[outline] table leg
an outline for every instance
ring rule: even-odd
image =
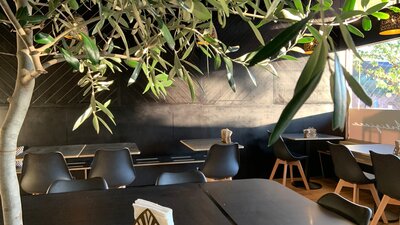
[[[306,153],[308,157],[306,160],[305,165],[305,173],[307,180],[308,183],[311,190],[319,189],[322,188],[322,185],[318,183],[310,181],[309,170],[311,154],[310,143],[310,141],[305,141],[306,147]],[[304,187],[304,183],[301,181],[294,181],[293,183],[292,181],[292,185],[296,187]]]

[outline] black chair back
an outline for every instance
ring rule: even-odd
[[[342,216],[350,221],[351,221],[358,225],[367,225],[369,224],[372,213],[371,209],[367,207],[359,205],[355,203],[351,202],[337,194],[333,193],[327,193],[316,202],[323,207],[337,214]]]
[[[278,140],[273,144],[273,148],[274,154],[277,158],[286,161],[294,161],[298,160],[297,158],[293,156],[293,155],[289,150],[284,141],[282,137],[280,136]]]
[[[156,181],[156,185],[169,185],[173,184],[192,183],[204,183],[206,182],[206,178],[202,172],[197,170],[190,170],[192,171],[178,172],[179,173],[164,172],[158,177]]]
[[[335,144],[328,142],[329,144],[331,154],[335,173],[337,177],[351,183],[361,184],[366,183],[372,183],[365,175],[351,152],[347,147],[341,144]]]
[[[216,179],[222,179],[231,177],[235,176],[238,172],[240,163],[240,154],[237,142],[230,144],[214,144],[208,152],[202,171],[206,177]]]
[[[135,172],[131,156],[129,150],[125,149],[119,150],[100,150],[96,151],[94,158],[91,165],[91,170],[89,174],[89,178],[97,177],[101,177],[105,179],[107,183],[110,188],[115,188],[128,185],[132,183],[135,179]]]
[[[396,199],[400,199],[400,180],[398,174],[396,173],[400,171],[400,160],[397,156],[390,154],[380,154],[370,151],[371,158],[376,179],[377,189],[383,194]]]
[[[50,152],[52,153],[38,154],[32,153],[28,153],[24,156],[21,176],[21,180],[20,184],[23,191],[33,194],[44,194],[52,183],[57,180],[71,180],[72,178],[67,166],[64,158],[62,154],[58,152]]]
[[[47,191],[48,194],[53,193],[78,192],[76,191],[79,191],[100,190],[107,190],[108,186],[106,182],[103,178],[99,177],[95,177],[85,180],[59,180],[55,181],[52,183]]]

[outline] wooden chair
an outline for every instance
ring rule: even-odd
[[[306,190],[310,190],[309,185],[300,161],[307,158],[307,156],[298,156],[291,153],[284,142],[283,138],[279,136],[279,138],[273,145],[273,149],[274,153],[277,158],[270,176],[268,179],[273,180],[274,177],[277,169],[279,165],[284,165],[283,181],[282,182],[283,185],[286,186],[287,167],[289,166],[290,172],[290,178],[292,183],[293,181],[293,166],[297,167],[299,171]]]
[[[20,185],[23,191],[33,194],[44,194],[52,183],[57,180],[71,180],[72,178],[67,166],[65,160],[63,156],[60,152],[53,152],[41,154],[29,153],[24,156],[22,169],[21,176],[21,180]]]
[[[381,203],[376,189],[374,184],[375,182],[375,175],[367,173],[362,170],[356,161],[350,150],[345,146],[341,144],[335,144],[328,142],[330,146],[330,149],[335,172],[336,176],[340,179],[335,189],[334,193],[340,194],[343,187],[348,187],[353,188],[353,197],[352,201],[355,203],[359,203],[359,189],[365,189],[370,191],[375,203],[377,206]],[[382,218],[385,223],[387,223],[386,215],[382,214]]]
[[[400,171],[400,161],[398,157],[394,155],[388,154],[380,154],[370,151],[370,154],[376,179],[377,189],[384,195],[373,218],[370,225],[376,225],[378,222],[380,217],[384,215],[384,210],[387,204],[400,205],[400,181],[398,172]],[[388,221],[383,221],[386,223]]]

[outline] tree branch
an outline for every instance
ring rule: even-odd
[[[20,36],[24,43],[27,48],[29,49],[30,53],[36,51],[35,47],[29,41],[27,37],[27,35],[25,31],[18,21],[11,9],[7,1],[8,0],[0,0],[0,3],[3,10],[10,21],[10,22],[16,30],[17,34]]]
[[[43,52],[48,48],[52,47],[54,45],[64,37],[72,31],[76,29],[80,28],[89,24],[97,21],[101,19],[100,17],[94,17],[90,19],[77,25],[72,28],[66,30],[60,34],[56,37],[55,37],[53,41],[45,45],[44,45],[37,49],[37,51],[42,52]],[[0,1],[4,1],[5,0],[0,0]]]
[[[54,58],[50,60],[49,60],[42,64],[43,65],[43,69],[46,70],[50,67],[59,63],[64,62],[66,61],[64,57],[60,57],[63,55],[56,55],[56,57],[59,56],[59,58]],[[125,55],[119,54],[103,54],[99,56],[105,58],[112,58],[129,59],[135,61],[140,61],[143,59],[136,57],[129,57]],[[22,78],[22,82],[23,84],[27,83],[31,80],[36,78],[40,76],[43,72],[41,73],[37,70],[27,75]],[[79,59],[83,59],[87,57],[86,55],[77,55],[79,56],[75,56],[75,58]]]

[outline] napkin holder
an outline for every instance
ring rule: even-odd
[[[233,132],[227,128],[223,129],[221,131],[221,142],[226,144],[230,144],[231,142],[231,137]]]
[[[399,156],[400,154],[400,140],[396,140],[395,143],[395,147],[393,153],[394,155]]]
[[[173,217],[171,208],[165,207],[152,202],[141,199],[137,199],[132,205],[134,209],[134,215],[135,221],[134,225],[174,225]]]
[[[308,128],[303,130],[304,136],[306,138],[315,138],[317,136],[317,132],[315,128],[311,127]]]

